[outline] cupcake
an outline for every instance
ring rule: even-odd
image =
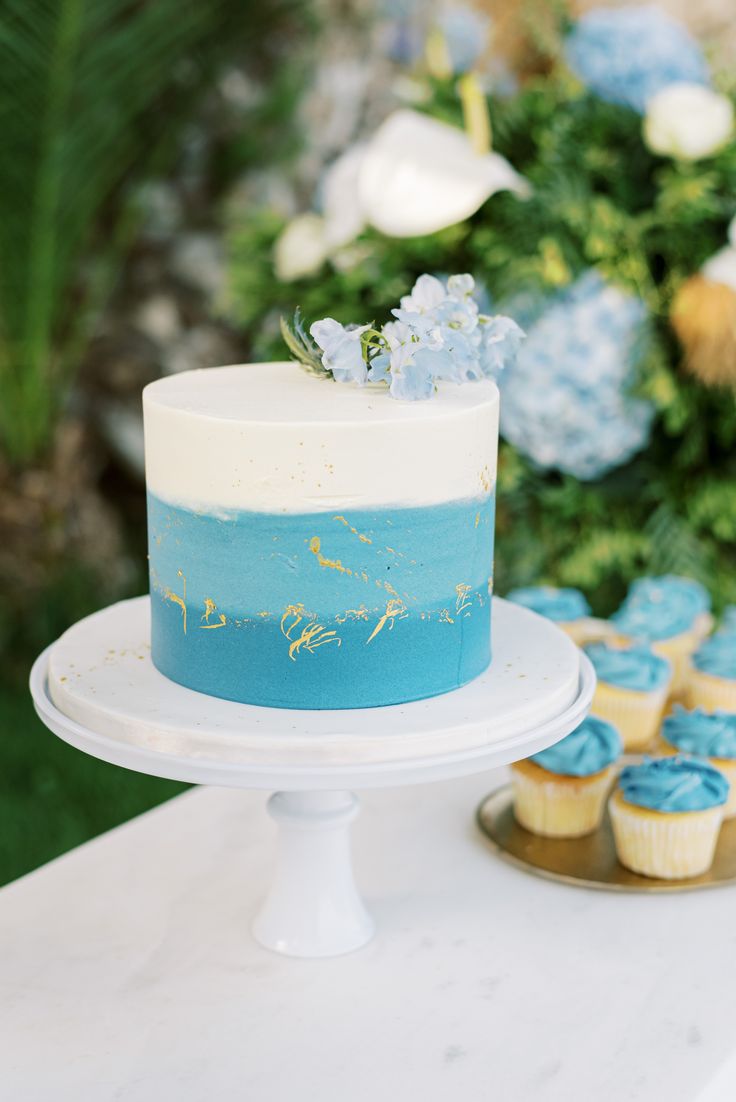
[[[646,748],[657,733],[668,694],[671,680],[671,670],[669,662],[644,645],[621,648],[600,642],[587,645],[584,649],[595,669],[598,680],[591,707],[593,714],[610,722],[620,731],[625,751],[637,751]]]
[[[711,865],[728,795],[729,785],[725,777],[708,762],[697,758],[674,756],[645,761],[622,769],[618,785],[609,802],[609,808],[618,858],[622,865],[641,875],[665,879],[676,879],[696,876],[706,871]]]
[[[619,734],[611,724],[595,717],[587,717],[578,728],[555,745],[511,767],[514,796],[514,811],[517,821],[530,832],[551,837],[578,837],[592,832],[599,826],[605,802],[614,774],[614,763],[621,754],[622,746]]]
[[[590,607],[585,597],[579,590],[572,588],[558,588],[550,586],[531,586],[511,590],[506,598],[556,622],[579,646],[587,641],[602,637],[611,630],[605,622],[592,617]]]
[[[736,630],[728,626],[720,630],[701,644],[694,653],[692,661],[693,666],[688,685],[687,700],[690,707],[701,707],[708,711],[724,710],[736,713]]]
[[[729,797],[724,809],[724,818],[736,816],[736,713],[718,711],[710,713],[697,709],[690,711],[677,704],[671,714],[665,718],[661,731],[661,750],[666,753],[687,753],[706,759],[726,777],[730,786]]]
[[[674,694],[683,693],[688,681],[691,655],[711,629],[710,598],[704,587],[694,580],[671,575],[660,577],[639,579],[633,583],[623,604],[611,621],[623,638],[629,642],[638,641],[648,643],[654,652],[670,661],[672,668],[672,682],[670,691]]]

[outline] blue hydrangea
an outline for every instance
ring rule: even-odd
[[[388,383],[393,397],[403,400],[419,400],[431,397],[437,381],[460,383],[497,377],[515,357],[525,334],[511,318],[480,313],[474,294],[475,284],[471,275],[452,275],[445,281],[431,275],[421,275],[410,293],[402,298],[399,307],[391,311],[395,318],[379,331],[367,326],[346,328],[330,318],[314,323],[310,331],[320,351],[322,364],[338,381],[359,383]]]
[[[471,8],[462,6],[448,9],[440,14],[437,23],[445,41],[449,60],[453,73],[458,74],[464,73],[472,69],[483,53],[487,45],[491,23],[490,19]]]
[[[565,43],[565,57],[571,69],[588,88],[606,101],[627,106],[643,115],[648,100],[667,85],[677,82],[687,82],[705,85],[710,84],[708,67],[700,47],[685,27],[655,5],[624,8],[598,8],[583,14],[575,24]]]
[[[647,444],[655,410],[650,402],[630,396],[636,370],[646,344],[647,312],[643,302],[604,281],[598,273],[590,269],[565,291],[531,308],[529,301],[510,304],[518,316],[526,314],[527,339],[520,349],[514,371],[501,375],[501,433],[540,468],[561,470],[584,480],[596,479],[627,461]]]

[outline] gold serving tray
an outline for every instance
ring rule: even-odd
[[[499,857],[528,873],[574,886],[622,892],[674,892],[718,887],[736,883],[736,818],[726,821],[722,826],[712,867],[701,876],[673,881],[643,877],[624,868],[617,860],[612,830],[607,810],[600,828],[592,834],[578,839],[553,839],[535,835],[519,825],[514,817],[512,786],[507,784],[488,795],[478,808],[477,821],[480,829]]]

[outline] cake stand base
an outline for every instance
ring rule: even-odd
[[[279,827],[277,859],[269,893],[252,926],[253,935],[265,947],[292,956],[319,957],[340,955],[359,948],[372,938],[375,926],[358,893],[353,875],[350,851],[349,825],[358,814],[358,799],[348,791],[318,792],[279,792],[268,798],[268,811]]]
[[[351,866],[349,828],[359,808],[351,789],[423,783],[471,774],[528,756],[563,738],[581,722],[590,706],[596,679],[589,661],[555,625],[518,606],[494,599],[494,662],[484,674],[459,690],[430,699],[383,708],[300,712],[251,706],[212,698],[173,683],[158,672],[150,661],[149,599],[141,598],[115,605],[78,623],[38,658],[31,673],[31,689],[38,714],[50,730],[75,747],[101,759],[133,770],[190,782],[271,790],[268,808],[279,829],[277,859],[269,893],[253,924],[254,937],[271,950],[298,957],[333,957],[361,947],[372,937],[374,925],[356,889]]]

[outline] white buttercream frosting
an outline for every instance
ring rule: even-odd
[[[205,509],[299,512],[396,505],[425,505],[482,495],[495,483],[499,394],[490,380],[462,385],[442,384],[431,400],[414,402],[395,401],[384,387],[360,387],[314,378],[291,362],[213,368],[168,376],[148,385],[143,392],[147,487],[164,501]]]

